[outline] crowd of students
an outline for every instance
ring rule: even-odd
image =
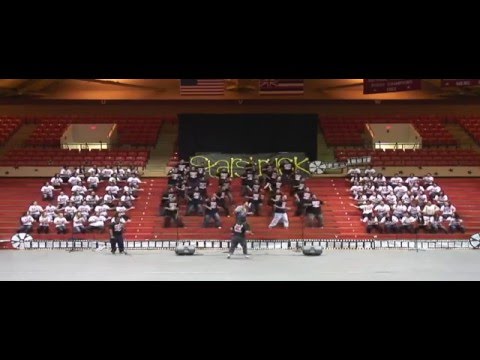
[[[39,205],[37,201],[33,201],[26,212],[20,218],[20,227],[16,232],[31,233],[36,223],[36,232],[49,234],[53,223],[57,234],[66,234],[71,227],[72,233],[84,233],[94,231],[104,232],[108,222],[114,223],[117,217],[122,224],[131,220],[127,213],[134,208],[134,203],[141,189],[141,181],[138,169],[133,167],[113,167],[107,166],[103,169],[97,168],[95,165],[87,169],[83,167],[72,168],[65,166],[47,182],[40,189],[42,200],[47,203],[45,206]],[[100,183],[106,183],[104,190],[100,191]]]
[[[411,173],[405,180],[397,173],[388,179],[369,165],[366,169],[352,168],[347,173],[347,180],[351,197],[357,202],[350,204],[362,211],[361,221],[365,223],[367,232],[376,231],[382,233],[417,233],[421,231],[432,233],[445,232],[443,233],[465,232],[463,221],[457,212],[455,207],[430,173],[420,178]]]

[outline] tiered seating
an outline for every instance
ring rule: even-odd
[[[388,150],[347,149],[343,150],[339,149],[335,150],[335,156],[338,161],[345,161],[349,158],[364,156],[372,156],[372,165],[377,167],[390,166],[480,166],[480,154],[472,150],[466,149],[431,149],[427,148],[416,150]]]
[[[443,119],[433,116],[424,116],[414,118],[408,117],[391,116],[387,117],[373,117],[360,116],[356,117],[326,117],[320,119],[320,127],[324,135],[327,145],[332,146],[358,146],[364,143],[362,136],[365,130],[365,124],[370,123],[412,123],[420,134],[424,146],[438,145],[447,146],[453,146],[457,144],[453,137],[444,126]]]
[[[5,178],[0,180],[0,185],[5,192],[3,202],[0,203],[0,239],[10,239],[19,227],[19,220],[22,214],[27,211],[30,204],[35,200],[44,208],[49,203],[46,201],[41,201],[40,186],[50,179],[31,179]],[[153,200],[152,193],[160,194],[159,186],[164,183],[164,179],[148,179],[142,178],[138,197],[134,202],[135,209],[127,212],[131,219],[126,225],[126,238],[130,240],[141,240],[152,239],[154,235],[153,221],[158,218],[158,203]],[[37,234],[37,229],[38,223],[34,223],[34,231],[32,235],[35,239],[56,240],[65,240],[73,237],[77,239],[108,240],[109,236],[108,230],[102,233],[96,231],[83,234],[72,234],[72,227],[71,222],[68,226],[68,233],[64,235],[56,233],[54,225],[50,224],[50,234]],[[106,182],[102,182],[96,192],[99,195],[103,195],[105,191]],[[71,189],[70,185],[64,185],[61,190],[67,195],[71,196]],[[56,199],[59,192],[55,190],[54,197]],[[122,182],[118,185],[121,187],[126,183]],[[113,215],[113,211],[109,211],[109,215]],[[56,200],[52,202],[56,205]]]
[[[27,141],[27,145],[39,146],[55,146],[60,144],[60,139],[69,124],[89,124],[112,123],[118,124],[119,142],[123,144],[150,146],[154,146],[157,141],[164,117],[129,117],[125,118],[107,117],[49,117],[45,118],[36,119],[38,126]],[[165,117],[169,120],[172,117]]]
[[[168,163],[167,166],[172,167],[173,167],[177,166],[179,162],[178,150],[178,140],[176,140],[174,144],[174,151],[170,158]]]
[[[480,232],[480,209],[474,200],[479,196],[480,188],[479,179],[475,178],[445,178],[438,181],[444,190],[449,196],[452,202],[456,205],[457,209],[465,223],[467,233],[473,234]]]
[[[22,120],[18,118],[4,117],[0,117],[0,145],[2,145],[6,143],[10,138],[19,128],[22,124]]]
[[[42,120],[27,140],[26,143],[27,145],[36,146],[60,146],[60,141],[61,137],[69,125],[65,121],[46,120]]]
[[[451,190],[457,182],[462,183],[469,184],[468,186],[464,185],[463,189],[468,188],[473,191],[478,185],[478,179],[472,179],[465,180],[461,179],[434,179],[434,183],[438,184],[442,190],[442,194],[447,194],[449,203],[455,207],[457,213],[463,221],[462,225],[466,228],[466,233],[450,232],[448,234],[435,232],[431,233],[428,231],[432,229],[417,229],[421,231],[427,231],[427,233],[418,234],[410,232],[405,232],[400,229],[397,229],[404,234],[385,233],[381,234],[380,238],[388,238],[392,236],[399,236],[407,239],[420,237],[429,239],[430,238],[440,239],[457,238],[467,238],[472,234],[476,232],[480,229],[480,221],[471,214],[474,207],[468,204],[467,196],[461,195],[465,190],[461,190],[462,185],[457,186],[453,192]],[[348,189],[354,184],[353,179],[357,184],[358,178],[354,178],[351,180],[347,178],[348,181],[344,181],[347,193],[351,193],[350,200],[348,200],[351,206],[356,207],[355,204],[360,205],[368,205],[369,201],[368,195],[362,194],[362,189],[359,193],[352,192]],[[432,194],[429,195],[427,186],[423,184],[422,176],[420,176],[418,182],[419,185],[424,185],[427,198],[424,205],[417,203],[420,207],[420,211],[423,211],[427,200],[438,206],[438,214],[442,216],[442,212],[440,209],[442,205],[442,202],[437,203]],[[355,219],[362,218],[361,227],[364,227],[362,232],[366,234],[366,222],[364,225],[366,214],[362,214],[362,210],[355,210],[356,214],[354,214],[349,210],[345,214],[349,216],[355,216]],[[442,225],[446,231],[450,230],[448,226],[450,221],[451,215],[443,215]],[[367,182],[366,186],[369,190],[371,186],[375,186],[374,194],[380,194],[379,188],[372,183],[374,182]],[[411,199],[413,205],[413,197],[416,194],[421,194],[422,190],[417,193],[406,193]],[[376,215],[375,207],[379,204],[373,200],[369,200],[373,202],[373,215]],[[391,214],[395,212],[394,205],[390,204],[390,212]],[[382,196],[385,204],[389,203],[388,198]],[[363,178],[360,182],[360,187],[364,186],[365,181]],[[387,183],[382,185],[389,185],[390,179],[387,179]],[[410,190],[410,188],[406,182],[403,184]],[[355,220],[354,226],[358,228],[358,224]],[[473,213],[478,214],[480,210],[475,210]],[[406,211],[402,214],[409,216]],[[450,185],[444,188],[444,184],[448,184]],[[362,173],[360,178],[366,175]],[[407,178],[403,178],[404,182]],[[407,204],[411,204],[408,200]],[[397,202],[399,199],[397,195]],[[364,195],[363,199],[360,198]]]
[[[289,229],[284,229],[281,224],[270,230],[268,226],[273,218],[272,214],[272,207],[267,205],[265,200],[261,212],[261,216],[248,216],[248,222],[255,234],[252,238],[263,240],[280,239],[293,239],[327,237],[333,237],[335,234],[340,235],[338,228],[338,224],[330,209],[330,198],[333,198],[331,186],[327,180],[320,184],[307,183],[311,185],[311,191],[316,194],[319,198],[326,201],[326,203],[323,208],[324,214],[324,228],[320,228],[316,227],[312,228],[305,226],[303,217],[298,216],[294,216],[295,209],[294,198],[288,195],[288,200],[287,205],[291,210],[287,211],[289,220]],[[242,204],[245,200],[240,194],[240,179],[233,179],[231,187],[234,204],[229,207],[232,217],[226,217],[222,210],[220,210],[222,229],[218,229],[213,227],[203,228],[203,216],[185,216],[187,206],[183,202],[180,206],[180,211],[185,227],[181,228],[172,227],[167,229],[163,227],[164,220],[163,217],[157,217],[154,224],[156,239],[190,239],[194,240],[207,239],[216,239],[227,240],[231,238],[231,232],[230,228],[235,224],[235,218],[233,212],[236,206]],[[210,197],[217,189],[218,181],[215,179],[210,179],[211,186],[208,190]],[[167,183],[164,179],[164,191],[167,187]],[[284,193],[288,194],[286,188]],[[350,224],[347,225],[350,230]]]
[[[461,118],[457,120],[459,121],[458,122],[471,137],[479,144],[480,144],[480,118]]]
[[[84,166],[91,165],[104,166],[109,165],[132,166],[144,168],[149,158],[149,150],[145,149],[125,150],[120,149],[100,150],[83,150],[83,151],[63,149],[41,148],[21,148],[19,149],[12,149],[8,151],[0,161],[0,165],[7,166],[61,166],[65,165],[72,166]]]
[[[412,119],[412,122],[422,139],[422,146],[429,146],[433,145],[440,146],[453,146],[458,145],[456,141],[446,128],[445,128],[443,120],[436,118],[431,118],[427,119],[423,118]]]
[[[312,228],[300,228],[301,218],[290,215],[290,229],[267,229],[271,218],[267,210],[261,217],[249,217],[248,221],[252,224],[256,239],[321,238],[338,238],[353,239],[370,238],[374,235],[365,233],[365,226],[359,219],[359,211],[347,204],[352,201],[345,189],[345,180],[341,178],[308,179],[309,188],[327,203],[323,206],[325,225],[324,229]],[[184,217],[187,228],[177,228],[163,229],[163,219],[158,216],[158,199],[167,186],[166,178],[160,179],[142,179],[144,190],[135,203],[136,209],[131,211],[132,221],[126,225],[126,240],[171,239],[227,239],[231,236],[228,227],[233,224],[233,218],[222,217],[223,230],[213,228],[205,229],[201,228],[201,217]],[[457,233],[453,235],[420,233],[416,236],[409,234],[386,234],[378,235],[379,238],[425,238],[429,239],[469,237],[473,233],[480,232],[480,211],[475,202],[480,188],[479,179],[460,179],[450,178],[438,180],[440,184],[449,195],[464,220],[467,231],[465,235]],[[19,226],[19,218],[28,203],[34,199],[39,199],[39,189],[42,182],[37,179],[2,178],[0,184],[5,195],[0,205],[0,239],[10,239]],[[79,238],[108,241],[108,233],[77,234]],[[45,235],[33,234],[34,238],[57,239],[69,239],[72,235],[70,231],[67,235],[57,235],[54,231],[53,234]],[[234,184],[234,194],[238,193]]]
[[[324,118],[320,120],[320,127],[324,135],[327,145],[332,146],[354,146],[363,144],[362,135],[364,131],[365,122],[354,118]]]
[[[177,122],[177,116],[145,117],[119,117],[73,116],[59,116],[55,117],[29,118],[28,122],[38,123],[37,127],[26,142],[30,146],[38,146],[38,148],[12,149],[0,159],[0,165],[7,166],[59,166],[67,164],[73,166],[78,166],[95,164],[99,166],[110,165],[125,165],[145,168],[149,156],[149,150],[156,144],[163,122]],[[136,147],[132,149],[86,150],[82,151],[59,149],[61,137],[68,125],[73,123],[84,124],[116,123],[118,127],[119,143],[123,146],[127,145]],[[21,120],[17,119],[20,125]]]
[[[137,124],[118,124],[118,132],[119,140],[121,143],[133,145],[143,145],[154,146],[158,139],[159,131],[161,127],[161,123],[151,124],[153,123],[145,123],[140,126]]]

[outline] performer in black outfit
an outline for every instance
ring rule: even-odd
[[[184,225],[179,213],[178,203],[176,198],[175,196],[171,199],[170,199],[166,205],[164,215],[165,216],[164,221],[164,227],[166,228],[170,227],[172,222],[174,222],[177,227],[184,227]]]
[[[246,217],[238,217],[235,225],[231,228],[233,233],[231,244],[227,258],[230,258],[239,243],[242,247],[245,258],[249,258],[247,251],[247,245],[245,235],[245,233],[254,234],[250,230],[250,226],[246,221]]]
[[[118,216],[114,217],[111,222],[109,232],[110,230],[110,236],[111,250],[112,254],[115,254],[118,244],[118,247],[120,254],[127,254],[124,250],[124,240],[123,236],[124,228],[124,223],[121,222],[121,218]]]

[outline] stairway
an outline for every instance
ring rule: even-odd
[[[8,150],[12,148],[21,147],[29,137],[31,134],[35,129],[37,125],[35,124],[23,124],[15,133],[5,144],[4,146],[0,148],[0,156],[1,156]]]
[[[452,135],[457,142],[460,148],[472,149],[476,151],[480,151],[480,148],[466,131],[457,123],[445,123],[445,127]]]
[[[174,145],[178,135],[178,123],[165,123],[162,128],[160,134],[159,139],[154,149],[150,153],[150,158],[144,173],[144,176],[153,177],[162,177],[166,176],[167,171],[166,167],[174,150]]]
[[[321,131],[319,127],[317,135],[317,160],[319,160],[323,162],[329,162],[334,161],[334,153],[333,149],[329,148]]]

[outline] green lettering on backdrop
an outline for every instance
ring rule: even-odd
[[[230,171],[230,164],[228,160],[224,159],[221,159],[217,161],[212,165],[212,169],[214,167],[216,167],[216,169],[213,176],[214,176],[223,169],[226,169],[229,173]],[[210,175],[212,174],[209,171]]]
[[[295,155],[294,160],[294,164],[295,168],[308,174],[310,174],[310,170],[308,168],[306,169],[301,166],[302,164],[307,163],[307,167],[308,166],[309,160],[308,158],[305,158],[300,162],[297,161],[299,160]]]
[[[190,158],[190,164],[196,167],[204,166],[206,171],[210,172],[209,171],[210,167],[211,169],[211,164],[210,160],[206,157],[201,155],[199,155]]]
[[[235,170],[236,168],[241,169],[243,169],[246,168],[239,163],[243,163],[244,165],[248,163],[247,161],[242,159],[243,158],[230,158],[230,176],[233,177],[238,177],[242,174],[238,174]]]
[[[216,153],[209,154],[201,154],[190,158],[190,163],[194,166],[204,166],[206,173],[210,176],[217,176],[217,174],[220,170],[225,169],[228,171],[231,177],[239,177],[246,165],[250,160],[256,167],[260,175],[262,175],[261,169],[263,165],[269,163],[272,158],[275,162],[275,164],[281,175],[281,165],[287,161],[287,160],[293,163],[294,168],[299,170],[307,174],[311,174],[308,168],[309,159],[305,155],[300,153],[264,154],[258,154],[257,156],[253,156],[244,154],[235,154],[235,155]],[[304,163],[308,167],[304,168]]]
[[[275,158],[277,170],[278,168],[281,175],[282,173],[281,169],[282,169],[281,165],[287,162],[287,160],[291,162],[292,162],[292,159],[290,158],[283,157],[279,159]],[[282,162],[283,160],[283,163]]]
[[[261,171],[263,164],[268,164],[270,161],[270,159],[258,159],[258,164],[259,174],[262,175],[262,171]]]

